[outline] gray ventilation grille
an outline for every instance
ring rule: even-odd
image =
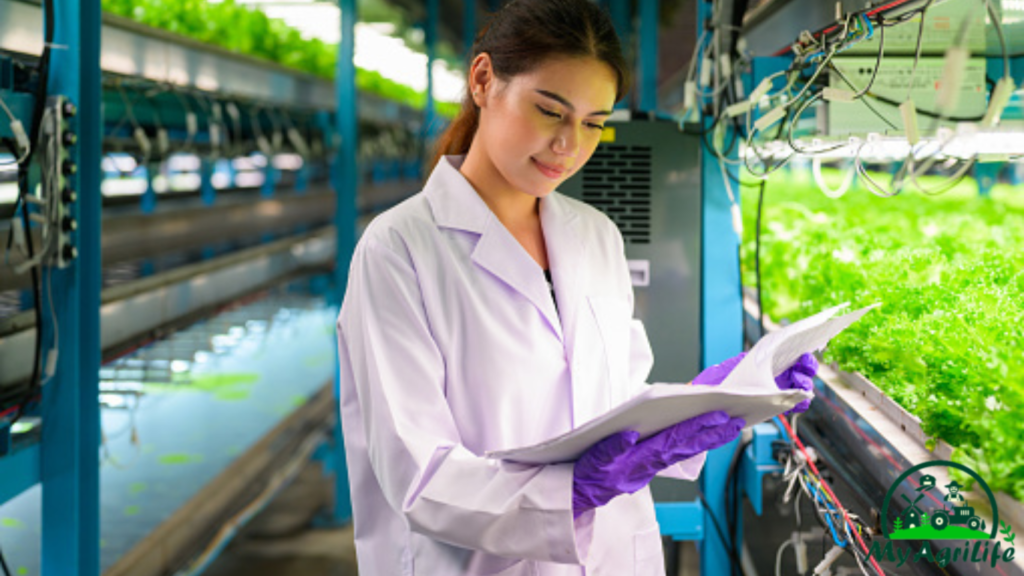
[[[582,199],[602,211],[614,221],[620,230],[626,243],[635,244],[650,244],[651,206],[651,146],[600,145],[582,171]]]

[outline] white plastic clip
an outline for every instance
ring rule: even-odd
[[[189,111],[191,112],[186,113],[185,120],[186,118],[186,124],[187,134],[189,138],[193,138],[197,134],[198,130],[198,119],[196,113]]]
[[[736,117],[749,111],[753,107],[753,103],[748,100],[743,100],[727,107],[725,113],[730,117]]]
[[[915,145],[920,141],[920,137],[918,128],[916,107],[912,100],[906,100],[899,108],[902,118],[905,132],[908,142],[911,146]]]
[[[714,66],[713,61],[708,56],[702,59],[700,75],[700,85],[702,88],[706,88],[710,85]]]
[[[969,50],[962,46],[952,46],[947,50],[944,62],[944,66],[936,99],[937,107],[941,113],[948,115],[954,111],[958,102],[965,71],[969,57]]]
[[[784,106],[780,106],[773,109],[759,118],[754,124],[755,129],[762,132],[769,127],[773,125],[780,120],[786,115],[786,110]]]
[[[751,102],[759,102],[769,91],[772,85],[772,82],[770,78],[764,78],[758,85],[751,94],[749,98]]]
[[[143,157],[149,157],[151,150],[151,144],[149,139],[144,130],[140,125],[133,130],[134,139],[142,151]]]
[[[843,102],[847,103],[855,101],[856,93],[843,89],[828,87],[823,88],[822,96],[824,100],[831,102]]]
[[[1008,103],[1015,89],[1014,81],[1008,77],[1003,77],[997,83],[991,94],[988,108],[980,124],[985,127],[992,127],[999,123],[1001,115]]]
[[[31,144],[21,120],[16,119],[11,122],[10,127],[16,142],[20,157],[24,157],[28,152],[30,150]]]

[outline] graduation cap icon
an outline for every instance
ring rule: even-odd
[[[920,485],[916,489],[918,492],[931,489],[935,487],[935,477],[931,475],[926,474],[921,476],[920,481]]]

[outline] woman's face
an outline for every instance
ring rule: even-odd
[[[480,122],[472,146],[480,144],[498,172],[511,188],[539,198],[546,196],[581,168],[589,159],[598,145],[604,124],[615,103],[616,75],[609,65],[595,58],[553,57],[531,71],[516,76],[506,82],[494,76],[489,55],[484,52],[475,59],[470,72],[471,88],[480,92],[473,97],[481,108]]]

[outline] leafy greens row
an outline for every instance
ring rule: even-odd
[[[780,173],[767,181],[763,211],[761,261],[764,314],[776,319],[797,319],[849,300],[854,308],[881,301],[883,306],[833,340],[825,353],[825,361],[837,363],[842,370],[861,373],[907,410],[921,419],[924,433],[954,445],[954,459],[973,467],[995,488],[1024,501],[1024,434],[1020,419],[1024,405],[1024,187],[997,186],[991,197],[981,197],[970,179],[947,194],[935,197],[906,193],[893,198],[879,198],[858,185],[837,201],[823,195],[803,170]],[[755,286],[754,240],[758,189],[744,188],[743,283]],[[834,186],[839,175],[829,174]]]
[[[262,11],[238,4],[231,0],[211,4],[204,0],[102,0],[102,9],[107,12],[129,18],[139,23],[188,37],[194,40],[219,46],[237,53],[260,58],[328,79],[334,78],[337,63],[338,45],[324,43],[318,39],[306,39],[282,20],[269,18]],[[426,93],[388,79],[377,72],[356,67],[356,88],[399,102],[416,109],[422,109],[426,102]],[[458,112],[458,104],[435,101],[435,107],[440,115],[452,117]]]

